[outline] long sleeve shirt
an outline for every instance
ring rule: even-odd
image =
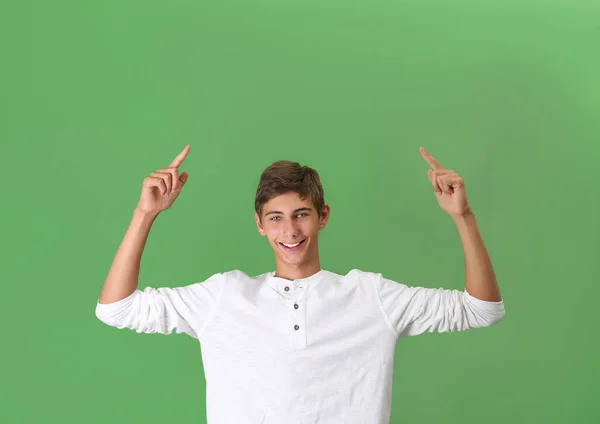
[[[204,281],[176,288],[152,288],[138,289],[127,297],[113,303],[96,305],[96,315],[102,322],[117,328],[127,328],[142,333],[185,333],[199,341],[206,381],[206,411],[208,424],[389,424],[391,408],[392,378],[395,347],[399,338],[430,332],[451,332],[491,326],[501,320],[505,314],[503,302],[483,301],[472,296],[465,290],[436,289],[410,286],[384,278],[381,274],[352,269],[344,276],[323,269],[307,278],[292,280],[276,277],[274,271],[252,277],[239,270],[215,274]]]

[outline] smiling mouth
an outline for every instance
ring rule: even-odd
[[[279,242],[279,244],[284,250],[288,251],[292,251],[299,250],[304,244],[306,240],[307,239],[305,239],[300,242],[292,244],[286,244]]]

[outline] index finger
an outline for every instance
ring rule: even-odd
[[[187,145],[174,159],[169,166],[170,167],[174,167],[178,168],[181,164],[187,155],[190,149],[190,145]]]
[[[428,152],[427,153],[423,147],[420,147],[420,151],[422,156],[433,169],[434,170],[440,170],[445,169],[442,165],[437,162]]]

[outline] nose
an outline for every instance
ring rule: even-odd
[[[283,223],[283,234],[285,238],[294,238],[298,237],[298,229],[296,225],[293,221],[288,221]]]

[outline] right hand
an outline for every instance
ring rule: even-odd
[[[190,145],[187,145],[174,159],[168,168],[160,169],[152,173],[144,179],[140,199],[136,208],[145,213],[156,215],[170,207],[179,195],[188,178],[188,173],[184,172],[178,176],[178,168],[186,157],[190,149]]]

